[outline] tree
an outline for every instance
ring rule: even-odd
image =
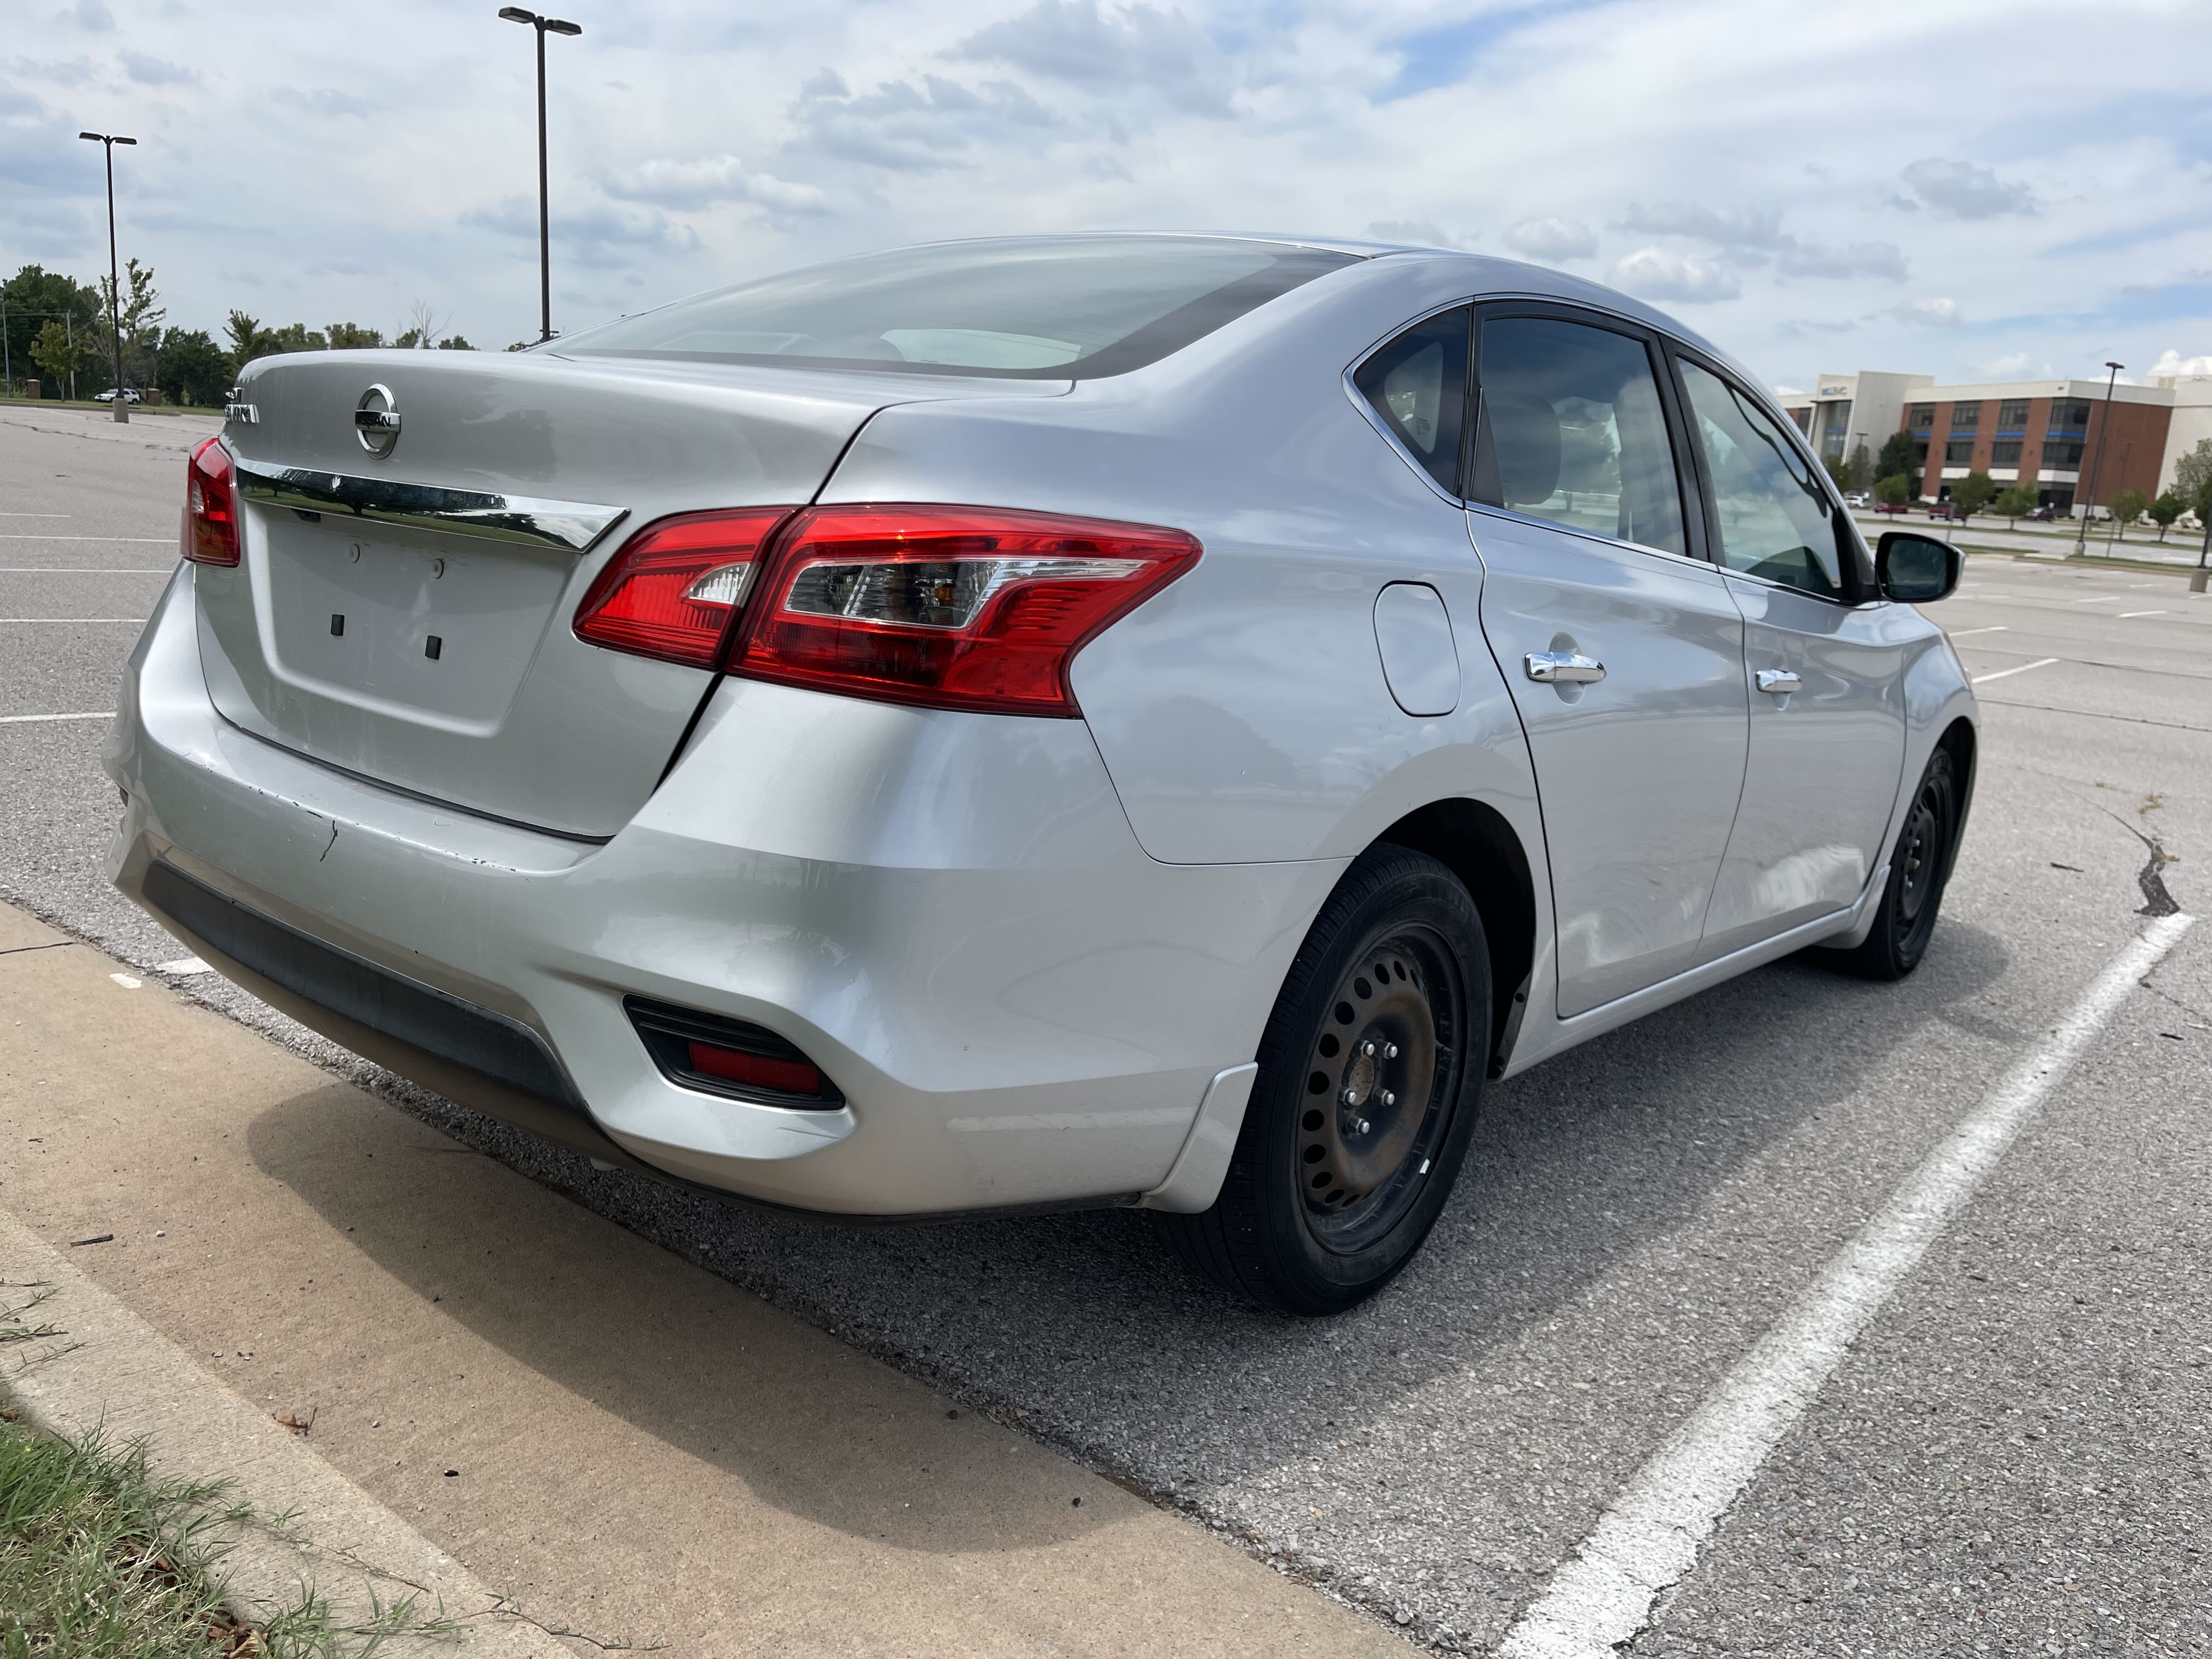
[[[82,330],[73,332],[64,319],[49,319],[40,328],[31,344],[29,354],[32,364],[52,385],[66,389],[71,374],[91,368],[98,361],[92,356],[90,337]]]
[[[2149,499],[2142,490],[2133,489],[2124,489],[2114,493],[2108,504],[2108,510],[2117,526],[2118,538],[2124,538],[2125,529],[2142,515],[2149,503]]]
[[[1866,490],[1875,476],[1874,463],[1866,445],[1863,441],[1854,447],[1848,464],[1848,488],[1854,492]]]
[[[1848,491],[1850,488],[1849,467],[1839,459],[1823,457],[1823,466],[1839,491]]]
[[[65,334],[73,334],[81,340],[88,335],[99,307],[99,291],[67,276],[33,264],[25,265],[0,285],[0,301],[5,301],[5,362],[10,377],[18,381],[41,372],[33,354],[33,343],[47,321],[63,322]],[[54,387],[54,396],[66,394],[66,380]]]
[[[1968,517],[1986,507],[1996,493],[1995,483],[1986,472],[1978,471],[1971,472],[1951,485],[1950,502],[1962,515]]]
[[[457,333],[438,342],[436,349],[442,350],[472,350],[476,349],[463,336]]]
[[[259,320],[239,310],[234,309],[229,313],[225,326],[231,343],[233,358],[240,367],[260,354],[254,348],[263,331]]]
[[[152,377],[154,351],[167,315],[154,283],[154,270],[133,257],[125,261],[124,293],[114,311],[123,339],[123,370],[126,385],[143,385]],[[105,355],[112,365],[115,356],[112,337],[107,329],[114,286],[109,277],[99,278],[99,313],[97,323]]]
[[[2162,544],[2168,531],[2187,508],[2181,497],[2171,490],[2163,493],[2149,504],[2146,513],[2159,527],[2159,541]]]
[[[1922,471],[1917,448],[1911,433],[1901,429],[1891,434],[1886,440],[1875,462],[1874,473],[1878,479],[1900,475],[1917,479]]]
[[[164,398],[179,403],[209,407],[222,406],[236,374],[233,362],[205,331],[170,329],[165,334],[156,357],[155,382]]]
[[[1876,500],[1887,505],[1904,506],[1911,499],[1912,489],[1911,478],[1903,474],[1884,476],[1876,481],[1874,490]]]
[[[362,326],[349,321],[326,325],[325,336],[330,349],[376,349],[382,346],[384,343],[380,330]]]
[[[2191,452],[2181,457],[2176,465],[2175,491],[2196,516],[2204,538],[2200,555],[2200,568],[2212,559],[2212,437],[2200,441]]]
[[[1992,504],[1992,510],[2008,520],[2008,528],[2016,527],[2017,520],[2033,509],[2036,504],[2034,494],[2025,487],[2016,484],[2000,492]]]
[[[418,298],[410,305],[408,326],[394,343],[403,348],[431,349],[444,322],[437,315],[430,302]]]

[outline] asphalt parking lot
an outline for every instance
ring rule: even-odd
[[[1986,708],[1978,790],[1944,920],[1922,971],[1902,987],[1873,987],[1792,960],[1720,988],[1493,1088],[1459,1194],[1417,1265],[1377,1302],[1335,1322],[1303,1324],[1252,1312],[1184,1278],[1134,1213],[854,1231],[731,1209],[597,1170],[380,1077],[208,975],[179,979],[190,992],[584,1200],[602,1214],[1227,1534],[1302,1578],[1438,1648],[1483,1651],[1504,1638],[1630,1481],[1910,1174],[2161,911],[2212,907],[2212,604],[2179,576],[1982,558],[1941,611]],[[2010,1152],[1877,1315],[1626,1651],[1640,1654],[2198,1653],[2212,1644],[2205,1434],[2212,1394],[2212,924],[2191,929],[2095,1033]],[[5,407],[0,425],[0,893],[151,971],[185,953],[99,878],[115,805],[95,756],[118,665],[172,564],[185,450],[211,421],[145,416],[129,424]]]

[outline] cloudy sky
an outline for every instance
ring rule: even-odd
[[[2109,356],[2140,374],[2212,357],[2212,11],[2208,0],[1936,0],[1814,7],[1792,0],[939,0],[935,3],[567,0],[583,37],[550,41],[556,325],[570,329],[753,274],[901,241],[1006,232],[1131,227],[1291,230],[1415,240],[1553,263],[1657,301],[1788,387],[1853,368],[1923,370],[1946,379],[2101,373]],[[118,154],[121,246],[154,265],[173,323],[216,331],[234,306],[268,323],[355,321],[396,333],[420,300],[481,347],[534,336],[537,304],[532,39],[488,1],[10,0],[0,46],[0,268],[34,261],[88,278],[105,265],[100,148],[75,137],[86,126],[135,134],[141,147]]]

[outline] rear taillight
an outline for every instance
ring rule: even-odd
[[[661,520],[634,535],[594,580],[579,607],[574,629],[580,638],[607,647],[703,668],[715,665],[727,624],[744,602],[763,544],[791,509],[779,507],[692,514]]]
[[[896,702],[988,712],[1073,716],[1079,714],[1067,678],[1072,660],[1087,641],[1186,571],[1200,557],[1200,544],[1181,531],[1044,514],[975,507],[872,504],[815,507],[799,514],[781,536],[757,590],[730,672],[750,678]]]
[[[231,459],[219,437],[208,437],[194,448],[188,461],[188,485],[181,552],[185,559],[208,565],[234,567],[240,562],[240,544],[234,469]]]

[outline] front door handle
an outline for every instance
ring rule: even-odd
[[[1529,652],[1525,657],[1525,671],[1528,679],[1543,684],[1588,684],[1601,681],[1606,677],[1605,665],[1593,658],[1573,652]]]
[[[1777,696],[1785,696],[1802,690],[1802,679],[1796,672],[1785,670],[1763,669],[1756,672],[1756,684],[1760,691]]]

